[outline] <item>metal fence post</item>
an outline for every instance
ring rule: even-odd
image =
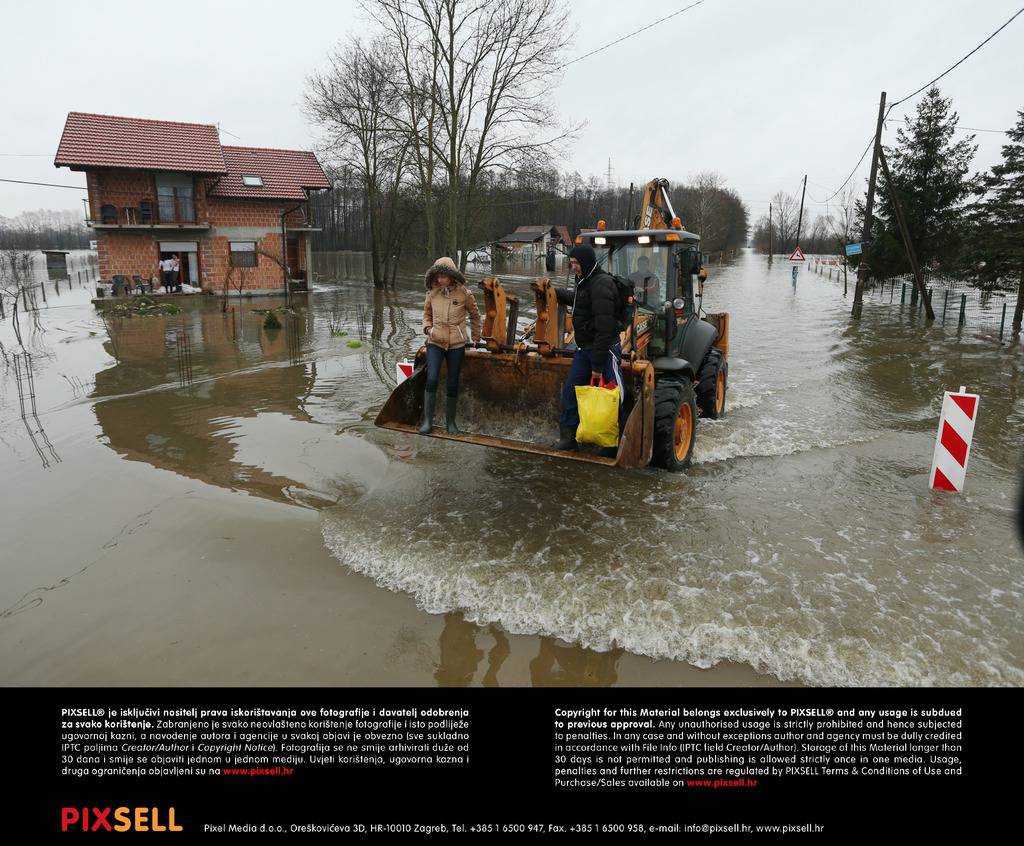
[[[959,326],[963,326],[965,323],[966,297],[965,293],[961,295],[961,301],[959,317]]]
[[[905,304],[906,294],[906,283],[903,282],[901,290],[901,305]]]
[[[1007,303],[1004,301],[1000,326],[999,338],[1002,340],[1004,331]]]
[[[945,292],[943,307],[942,323],[944,323],[950,290],[947,288]]]

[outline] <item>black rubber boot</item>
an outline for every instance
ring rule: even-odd
[[[456,413],[458,396],[446,396],[446,429],[449,434],[461,434],[456,424]]]
[[[424,390],[424,407],[423,418],[419,430],[420,434],[430,434],[433,426],[433,420],[436,401],[436,390],[432,391]]]
[[[554,445],[554,449],[566,451],[574,451],[578,450],[578,445],[575,436],[575,427],[560,425],[559,429],[560,433],[560,440]]]

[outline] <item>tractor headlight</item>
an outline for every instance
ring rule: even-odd
[[[593,238],[595,245],[604,245],[607,243],[605,237],[598,236]]]
[[[685,301],[681,298],[676,298],[673,302],[673,308],[677,310],[683,310],[685,307]]]

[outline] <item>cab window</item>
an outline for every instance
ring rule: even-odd
[[[667,283],[670,264],[670,250],[667,245],[654,243],[645,245],[635,244],[624,244],[615,248],[611,255],[612,273],[629,279],[633,282],[638,302],[650,308],[657,309],[664,303],[667,295]]]

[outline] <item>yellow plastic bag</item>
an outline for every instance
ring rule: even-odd
[[[592,443],[602,447],[617,447],[619,438],[619,424],[620,390],[617,384],[605,386],[602,381],[602,386],[592,385],[576,386],[575,390],[580,421],[576,434],[576,440],[580,442]]]

